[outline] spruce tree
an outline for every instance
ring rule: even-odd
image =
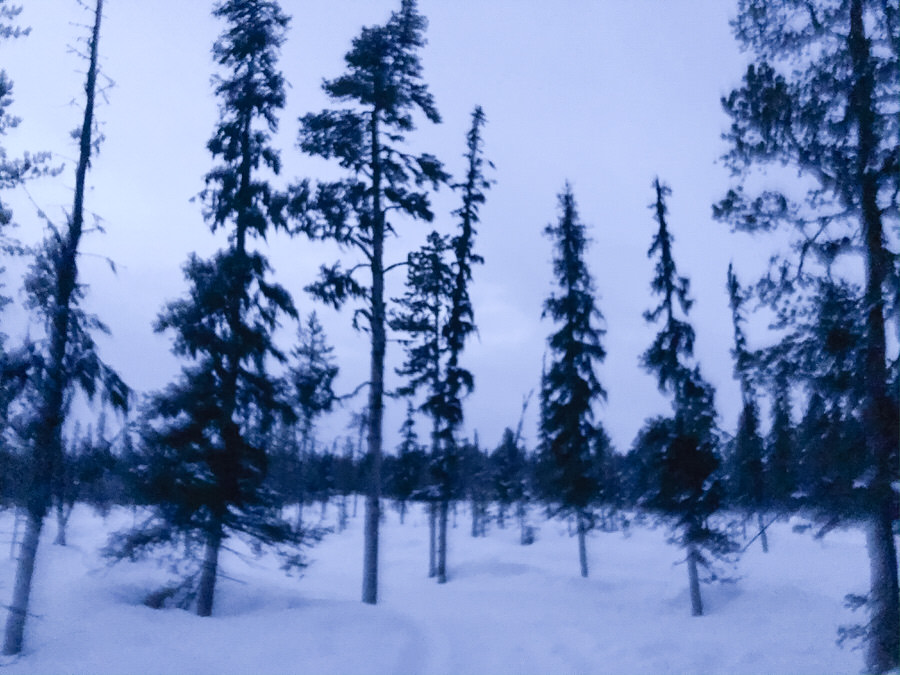
[[[585,225],[580,221],[571,187],[567,182],[558,199],[560,213],[558,223],[547,225],[544,231],[554,244],[553,270],[559,291],[545,300],[542,317],[550,317],[559,328],[547,339],[551,361],[543,378],[541,390],[541,434],[543,441],[538,462],[548,498],[559,505],[559,512],[574,514],[577,524],[580,568],[582,577],[588,577],[585,537],[592,524],[591,504],[599,496],[600,490],[593,441],[602,426],[595,418],[594,405],[606,399],[606,392],[595,374],[595,365],[605,360],[606,352],[600,343],[605,330],[595,325],[604,319],[596,305],[594,283],[585,261],[588,240]]]
[[[692,611],[695,617],[703,614],[699,570],[700,565],[710,569],[711,562],[704,554],[704,550],[714,555],[729,551],[732,546],[725,536],[711,527],[708,519],[719,507],[723,489],[718,479],[720,464],[715,426],[714,389],[703,378],[697,365],[692,363],[695,334],[686,317],[693,303],[689,296],[689,279],[679,276],[672,251],[673,238],[668,228],[665,199],[672,191],[657,178],[653,183],[656,199],[651,205],[658,227],[647,257],[658,257],[651,287],[654,294],[662,297],[655,308],[644,313],[645,320],[652,325],[662,318],[663,324],[652,345],[641,357],[643,367],[657,377],[659,391],[672,396],[673,417],[651,420],[639,434],[633,452],[644,459],[639,463],[648,474],[640,481],[645,491],[641,497],[641,503],[673,520],[677,534],[675,539],[686,549]]]
[[[302,564],[296,547],[308,539],[281,518],[278,501],[264,484],[268,460],[262,440],[273,419],[292,415],[281,383],[266,372],[266,360],[285,361],[272,339],[281,316],[297,317],[288,291],[266,279],[269,266],[265,256],[249,247],[252,240],[264,238],[271,228],[284,226],[281,210],[285,201],[259,174],[262,167],[276,173],[280,167],[278,152],[269,145],[270,136],[277,128],[277,111],[284,105],[284,81],[275,64],[288,22],[277,2],[265,0],[224,0],[216,4],[212,14],[227,25],[211,51],[225,74],[212,79],[220,104],[220,119],[207,146],[217,164],[206,176],[204,216],[211,230],[229,229],[228,246],[205,261],[192,254],[184,268],[189,290],[186,298],[169,303],[158,318],[154,330],[174,332],[173,352],[190,363],[182,367],[179,379],[153,396],[146,412],[143,437],[147,459],[142,484],[144,498],[155,507],[147,522],[113,541],[112,554],[130,558],[159,546],[187,542],[186,550],[202,549],[202,558],[184,597],[196,596],[196,612],[203,617],[212,613],[220,549],[229,536],[245,536],[256,546],[278,546],[289,564]]]
[[[401,524],[404,522],[408,503],[422,484],[427,460],[426,456],[418,441],[418,436],[415,429],[415,417],[412,401],[407,401],[407,407],[406,416],[400,430],[401,442],[397,449],[396,471],[394,479],[393,490],[394,496],[399,503],[400,519]]]
[[[868,545],[872,581],[867,599],[871,617],[867,632],[866,666],[874,672],[885,672],[900,665],[900,607],[896,547],[892,533],[897,511],[897,496],[891,485],[898,473],[897,438],[893,430],[896,393],[889,386],[887,328],[897,333],[896,314],[888,312],[897,301],[897,271],[889,233],[897,230],[900,172],[897,168],[900,139],[896,102],[900,94],[900,70],[897,66],[900,25],[896,3],[873,0],[845,0],[824,4],[786,0],[740,0],[733,25],[736,39],[754,56],[739,87],[721,101],[732,122],[726,137],[732,147],[724,159],[739,182],[715,208],[715,214],[737,229],[755,232],[779,230],[791,233],[792,255],[780,256],[766,283],[773,301],[802,289],[804,279],[822,272],[821,260],[856,257],[864,278],[864,338],[860,344],[866,385],[863,405],[865,470],[860,478],[868,491]],[[745,190],[754,174],[777,162],[797,170],[808,182],[809,190],[799,198],[777,189]]]
[[[387,219],[391,211],[416,219],[433,220],[427,192],[420,188],[428,182],[434,189],[447,179],[439,161],[430,154],[414,155],[404,149],[405,138],[414,128],[414,115],[417,111],[434,124],[441,119],[423,78],[419,51],[425,44],[426,19],[418,12],[415,0],[401,0],[401,6],[385,24],[363,28],[345,56],[347,73],[322,84],[331,100],[352,106],[309,114],[300,119],[299,146],[305,153],[335,160],[350,174],[343,180],[319,184],[314,194],[306,181],[295,188],[291,206],[301,229],[314,238],[329,239],[361,256],[360,264],[344,270],[339,264],[321,268],[321,279],[309,289],[338,308],[350,300],[361,301],[364,309],[354,315],[354,326],[361,316],[372,341],[368,409],[368,455],[372,466],[366,506],[362,601],[371,604],[377,603],[378,579],[378,534],[380,503],[387,304],[385,294],[385,242],[397,223]],[[370,273],[368,283],[358,281],[353,273],[366,268]]]
[[[105,331],[105,325],[80,307],[87,289],[78,281],[78,259],[84,228],[86,177],[96,143],[94,109],[97,90],[99,42],[103,0],[97,0],[94,6],[85,87],[85,105],[78,135],[79,153],[76,167],[73,208],[64,227],[52,226],[25,278],[27,303],[42,319],[45,336],[31,360],[26,397],[29,416],[25,427],[28,455],[23,479],[26,485],[25,505],[27,513],[26,530],[19,554],[13,593],[6,624],[3,650],[5,654],[19,654],[22,648],[37,550],[45,517],[52,503],[54,469],[62,464],[63,452],[62,432],[74,390],[81,389],[92,399],[96,393],[103,393],[116,408],[125,409],[128,401],[128,389],[115,373],[101,361],[91,332]],[[0,14],[9,19],[9,10]]]
[[[759,409],[753,384],[751,380],[752,356],[748,349],[743,327],[745,321],[742,311],[744,299],[741,287],[731,265],[729,265],[726,285],[729,296],[734,335],[734,346],[731,351],[735,362],[734,373],[740,384],[742,406],[730,459],[730,476],[733,500],[738,507],[745,511],[747,517],[756,516],[763,551],[768,553],[768,539],[763,517],[766,507],[764,443],[760,433]]]

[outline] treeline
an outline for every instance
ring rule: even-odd
[[[277,62],[291,21],[276,0],[218,0],[211,12],[224,28],[212,48],[218,119],[206,144],[213,162],[199,197],[205,228],[226,234],[224,246],[205,259],[192,252],[183,266],[185,294],[162,308],[152,330],[169,335],[182,369],[167,387],[138,399],[100,357],[93,337],[107,328],[81,307],[87,292],[77,273],[84,226],[86,176],[99,141],[94,117],[103,3],[94,0],[73,203],[64,223],[49,222],[24,280],[26,303],[42,330],[17,345],[0,341],[1,502],[19,509],[25,520],[3,652],[20,653],[41,532],[50,513],[56,513],[60,545],[73,504],[140,506],[133,528],[114,534],[105,552],[112,560],[132,560],[166,551],[185,556],[186,575],[152,597],[155,604],[175,603],[211,615],[220,554],[226,540],[237,536],[280,555],[287,569],[305,566],[303,550],[327,534],[313,508],[338,507],[341,528],[364,498],[363,602],[378,601],[379,525],[386,496],[404,513],[409,502],[425,502],[429,519],[428,574],[448,581],[448,518],[456,502],[469,502],[473,537],[514,522],[523,544],[533,542],[532,507],[574,523],[581,574],[588,577],[586,535],[593,527],[615,527],[627,513],[654,514],[670,525],[673,541],[685,550],[692,614],[703,614],[700,582],[719,576],[717,561],[733,559],[741,547],[725,515],[753,524],[764,549],[771,519],[798,512],[817,519],[823,531],[842,523],[865,524],[872,572],[870,594],[849,601],[868,608],[870,621],[843,631],[867,642],[867,666],[876,673],[896,667],[900,657],[897,565],[898,371],[895,342],[898,301],[898,56],[900,21],[895,6],[875,0],[844,0],[824,6],[780,0],[740,0],[733,26],[738,41],[754,56],[739,87],[721,100],[730,122],[724,159],[735,185],[713,208],[713,217],[742,232],[784,234],[767,275],[745,288],[732,268],[723,280],[731,307],[735,372],[743,405],[736,429],[720,428],[713,389],[695,355],[690,280],[678,270],[667,183],[656,177],[647,196],[656,230],[647,244],[654,269],[644,320],[657,332],[639,362],[671,405],[670,413],[647,419],[630,448],[613,448],[599,413],[618,384],[600,382],[606,327],[588,260],[604,260],[616,252],[595,251],[568,182],[559,194],[558,219],[543,230],[551,243],[554,284],[542,314],[552,324],[539,391],[539,434],[534,448],[523,447],[521,422],[490,446],[462,436],[466,400],[476,380],[465,364],[465,346],[477,329],[470,287],[482,258],[476,245],[481,213],[495,178],[483,136],[488,116],[475,104],[461,144],[462,169],[456,178],[436,155],[408,150],[417,124],[442,122],[419,60],[428,23],[413,0],[404,0],[383,24],[362,28],[344,57],[344,72],[322,83],[330,107],[297,120],[297,150],[338,165],[339,179],[291,179],[278,186],[282,150],[273,145],[287,84]],[[316,422],[343,401],[331,387],[340,367],[314,313],[302,318],[260,245],[274,233],[336,243],[343,259],[323,266],[307,293],[345,314],[371,341],[365,403],[346,438],[319,439]],[[56,173],[45,152],[2,161],[2,188]],[[392,237],[412,221],[441,222],[419,249],[386,259]],[[79,391],[121,415],[117,424],[74,425],[71,403]],[[792,166],[812,185],[804,195],[767,187],[765,171],[773,162]],[[398,397],[409,401],[398,448],[383,448],[384,407]],[[389,334],[404,348],[398,392],[384,385]],[[459,206],[449,214],[433,213],[430,194],[441,186],[453,189]],[[0,1],[0,39],[25,34],[15,23],[20,10]],[[0,131],[11,130],[11,81],[0,76]],[[403,296],[388,297],[384,278],[395,268],[407,272]],[[769,313],[773,330],[754,335],[747,316],[758,308]],[[294,346],[286,350],[273,336],[284,321],[299,325]],[[419,412],[431,425],[426,443],[415,434]],[[12,222],[9,209],[0,204],[0,226]],[[4,252],[23,252],[4,233]]]

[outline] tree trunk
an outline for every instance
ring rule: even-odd
[[[478,536],[479,526],[479,517],[480,517],[478,504],[476,500],[473,499],[471,503],[471,536],[474,538]]]
[[[579,553],[579,558],[581,575],[584,579],[588,577],[588,565],[586,549],[586,523],[583,513],[579,511],[576,517],[577,519],[577,529]]]
[[[440,584],[446,583],[447,579],[446,569],[447,551],[447,539],[448,519],[449,503],[445,498],[440,501],[439,524],[438,551],[437,572],[437,582]]]
[[[692,616],[703,616],[703,609],[698,570],[698,565],[699,553],[694,543],[687,544],[687,562],[691,603],[691,612]]]
[[[761,541],[762,549],[765,554],[769,552],[768,540],[766,531],[767,527],[764,523],[763,519],[763,515],[760,511],[757,514],[757,519]]]
[[[198,589],[197,615],[203,617],[207,617],[211,615],[213,607],[214,592],[217,575],[218,559],[222,538],[222,525],[218,521],[213,524],[213,531],[207,535],[204,557]]]
[[[66,528],[69,517],[71,513],[71,508],[67,509],[65,504],[60,501],[56,506],[57,526],[56,536],[54,540],[54,545],[67,546],[66,533]]]
[[[3,653],[7,655],[19,654],[22,649],[24,633],[37,550],[43,523],[43,518],[36,518],[29,514],[26,523],[25,531],[19,555],[12,601],[8,612]]]
[[[429,570],[428,574],[429,578],[435,577],[437,573],[436,554],[436,531],[437,509],[435,501],[429,501]]]
[[[381,463],[384,375],[386,344],[383,253],[385,228],[385,218],[381,203],[381,182],[382,172],[378,125],[378,108],[372,111],[370,127],[372,182],[372,245],[371,268],[372,275],[371,304],[371,364],[368,419],[368,448],[371,470],[369,492],[367,496],[364,533],[363,585],[362,597],[363,603],[376,604],[378,587],[378,551],[379,539]]]
[[[867,547],[870,560],[870,591],[868,599],[871,621],[867,643],[866,665],[874,673],[884,673],[896,666],[900,648],[900,620],[897,609],[898,599],[894,590],[898,588],[898,561],[894,542],[890,513],[883,512],[872,517],[867,530]],[[892,542],[890,546],[885,545],[886,541]]]
[[[39,405],[39,422],[31,461],[27,507],[29,515],[17,566],[13,602],[9,608],[4,646],[4,654],[13,655],[21,652],[37,548],[44,519],[51,504],[53,468],[60,460],[62,453],[61,431],[64,420],[64,397],[68,382],[65,360],[68,342],[73,296],[77,287],[77,255],[83,230],[85,185],[92,148],[93,115],[98,67],[98,47],[103,0],[96,0],[93,26],[89,46],[89,64],[85,87],[85,105],[79,140],[79,159],[76,171],[73,209],[53,267],[54,280],[53,299],[53,313],[48,332],[49,347],[46,368],[46,376]]]
[[[875,511],[867,537],[871,574],[869,601],[871,616],[866,663],[872,672],[881,673],[900,666],[900,590],[897,571],[897,553],[891,525],[896,496],[891,486],[899,470],[893,457],[897,447],[896,433],[891,431],[895,414],[888,398],[885,320],[885,284],[891,265],[891,257],[885,246],[882,217],[878,202],[879,181],[873,159],[879,144],[876,122],[870,41],[866,36],[862,0],[852,0],[850,8],[850,26],[848,44],[854,75],[850,99],[851,113],[858,126],[857,172],[866,268],[865,296],[866,318],[864,419],[869,463],[874,470],[874,477],[869,488]]]

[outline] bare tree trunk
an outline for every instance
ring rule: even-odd
[[[71,509],[67,509],[65,504],[60,501],[56,504],[57,526],[56,536],[54,540],[54,545],[67,546],[66,533],[66,529],[68,520],[71,513]]]
[[[889,595],[892,589],[898,589],[898,564],[895,546],[884,546],[885,541],[893,542],[892,521],[889,513],[879,513],[872,517],[867,529],[867,547],[870,560],[870,592],[868,600],[871,618],[867,644],[866,665],[874,673],[881,673],[889,670],[885,666],[896,663],[900,628],[900,619],[897,614],[897,597]]]
[[[406,500],[401,500],[399,513],[400,517],[400,525],[404,524],[406,511],[407,509],[407,505]]]
[[[477,501],[473,499],[471,503],[471,535],[473,538],[478,536],[479,526],[479,517],[480,519],[479,507]]]
[[[381,189],[382,169],[378,125],[378,109],[372,112],[370,125],[373,211],[371,271],[372,275],[371,302],[371,336],[372,344],[368,420],[368,448],[371,472],[369,490],[366,501],[364,536],[363,583],[362,599],[364,603],[376,604],[378,587],[378,562],[382,445],[383,401],[386,342],[383,253],[385,229],[385,217],[381,204]]]
[[[689,543],[687,547],[687,563],[688,569],[692,616],[703,616],[703,610],[698,571],[698,566],[699,553],[694,543]]]
[[[217,575],[218,559],[222,538],[222,530],[221,523],[217,521],[213,526],[213,531],[208,534],[205,549],[204,557],[198,589],[197,615],[203,617],[207,617],[211,615],[213,607],[214,592]]]
[[[25,531],[19,555],[12,602],[9,608],[5,632],[4,654],[9,655],[19,654],[22,650],[24,631],[29,604],[30,592],[39,540],[43,524],[43,519],[29,515],[26,521]]]
[[[447,582],[446,566],[447,554],[447,539],[448,519],[449,505],[448,500],[442,499],[440,503],[439,520],[438,554],[437,571],[437,581],[442,584]]]
[[[588,577],[588,564],[586,550],[586,525],[585,518],[582,512],[580,511],[576,515],[577,521],[577,529],[579,552],[579,558],[581,575],[584,579]]]
[[[759,529],[762,549],[765,554],[769,552],[768,540],[766,531],[767,527],[764,523],[763,519],[763,515],[761,512],[757,512],[757,520]]]
[[[437,509],[435,501],[429,501],[429,570],[428,574],[429,578],[435,577],[437,573],[436,552],[436,531]]]

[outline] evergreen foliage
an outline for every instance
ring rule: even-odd
[[[740,0],[733,26],[736,38],[753,56],[740,86],[721,101],[731,119],[725,163],[739,181],[714,208],[715,215],[740,230],[755,232],[784,231],[791,234],[792,254],[775,256],[770,274],[760,282],[761,296],[772,304],[789,301],[830,269],[833,261],[856,258],[865,278],[862,291],[863,337],[858,348],[865,384],[862,406],[864,467],[856,481],[866,492],[872,581],[868,601],[872,619],[864,631],[867,638],[867,667],[875,673],[886,672],[900,665],[900,606],[896,548],[892,532],[897,516],[897,494],[891,487],[900,467],[896,431],[896,390],[889,389],[887,325],[896,333],[899,294],[896,232],[898,228],[900,122],[896,102],[900,96],[900,24],[896,4],[877,0],[845,0],[822,4],[784,0]],[[751,176],[775,163],[791,166],[807,180],[808,190],[799,196],[773,189],[747,190]]]
[[[281,517],[279,500],[264,485],[269,460],[262,442],[275,416],[289,419],[293,414],[280,382],[266,372],[266,361],[285,361],[272,336],[281,316],[297,317],[288,291],[266,279],[270,265],[261,253],[247,249],[248,238],[264,238],[270,227],[284,226],[281,211],[285,200],[257,175],[261,166],[278,173],[280,159],[268,140],[277,127],[276,112],[284,103],[284,82],[275,65],[288,20],[276,3],[259,0],[229,0],[216,4],[213,14],[226,22],[226,28],[213,47],[213,56],[227,73],[212,80],[220,102],[220,119],[208,147],[214,159],[221,161],[207,175],[203,211],[211,230],[229,227],[229,246],[205,261],[192,254],[183,270],[189,285],[188,297],[171,302],[159,316],[154,330],[174,332],[173,352],[187,361],[178,380],[153,396],[145,409],[142,430],[144,461],[140,477],[141,500],[156,507],[142,524],[112,541],[109,553],[118,558],[133,558],[161,546],[184,544],[189,553],[201,547],[204,559],[177,596],[191,603],[195,595],[197,614],[207,617],[212,612],[219,550],[228,536],[246,536],[257,549],[264,545],[277,546],[289,565],[303,564],[296,547],[315,538],[317,533],[297,531]]]
[[[402,0],[400,8],[385,24],[363,28],[344,57],[348,72],[323,84],[324,91],[335,103],[346,103],[352,107],[327,110],[300,118],[299,147],[306,153],[335,161],[350,174],[345,179],[319,185],[314,192],[307,181],[295,187],[290,206],[300,228],[312,237],[331,240],[363,257],[361,264],[344,270],[339,263],[321,269],[320,279],[308,289],[324,301],[338,308],[350,300],[364,304],[354,316],[355,327],[361,316],[371,337],[371,369],[368,410],[368,453],[371,463],[371,483],[366,505],[363,586],[363,602],[377,603],[379,498],[381,483],[382,433],[386,336],[386,299],[384,294],[385,236],[394,233],[394,223],[388,220],[388,211],[396,211],[411,218],[429,221],[433,219],[427,192],[420,188],[428,182],[434,190],[447,179],[439,161],[428,153],[414,155],[404,150],[406,135],[415,129],[413,116],[417,111],[433,124],[441,120],[423,77],[418,51],[425,45],[426,20],[418,11],[415,0]],[[369,283],[359,282],[353,273],[367,268],[371,275]]]
[[[693,363],[694,330],[686,320],[691,303],[688,278],[679,276],[672,252],[673,238],[667,226],[665,198],[672,192],[656,178],[653,184],[657,199],[650,207],[659,226],[647,256],[657,255],[656,273],[651,285],[654,294],[661,296],[659,305],[643,314],[647,323],[655,323],[662,317],[664,322],[652,345],[641,357],[644,368],[656,376],[660,391],[672,395],[673,417],[649,420],[636,439],[632,452],[636,457],[634,464],[646,473],[637,480],[643,489],[638,503],[671,518],[677,531],[676,539],[687,551],[693,616],[703,614],[699,583],[698,565],[705,566],[714,578],[710,559],[703,555],[703,550],[717,557],[732,551],[733,546],[726,536],[712,527],[709,518],[719,508],[723,495],[723,487],[718,477],[721,462],[715,425],[714,390],[702,377],[698,366]],[[679,307],[684,318],[677,316]]]
[[[589,524],[589,507],[601,490],[594,454],[594,439],[602,428],[595,420],[594,403],[606,399],[606,392],[597,378],[593,368],[607,356],[600,339],[606,331],[595,324],[604,319],[595,302],[593,281],[584,259],[588,243],[585,225],[580,221],[574,196],[568,182],[558,197],[560,213],[558,222],[547,226],[544,231],[554,244],[553,269],[559,291],[546,299],[542,316],[551,318],[559,327],[548,339],[551,361],[543,377],[541,392],[541,432],[543,443],[539,451],[538,468],[549,500],[558,504],[560,512],[574,513],[578,521],[582,576],[587,576],[584,536]]]

